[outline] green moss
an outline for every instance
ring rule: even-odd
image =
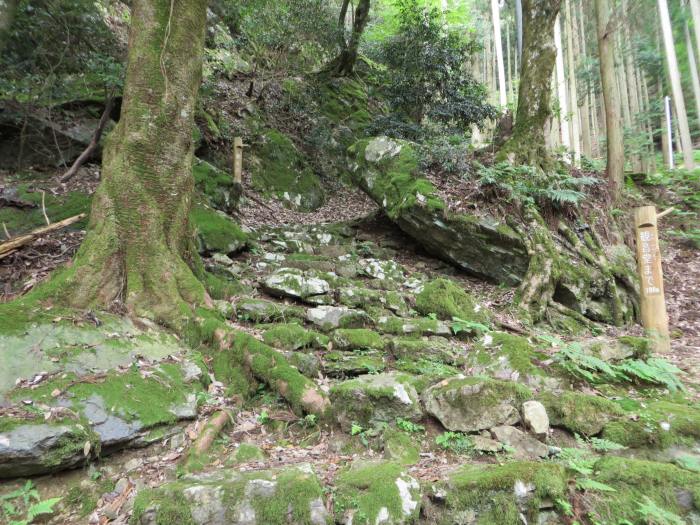
[[[348,126],[355,135],[365,129],[372,119],[368,109],[368,97],[365,87],[355,79],[333,79],[320,87],[321,113],[335,124],[342,124]]]
[[[416,310],[424,315],[435,314],[442,319],[451,320],[455,317],[468,321],[486,324],[490,323],[490,316],[488,310],[477,304],[474,300],[464,289],[447,279],[439,278],[425,284],[422,291],[416,296]]]
[[[436,211],[445,209],[445,204],[439,197],[434,186],[426,179],[419,176],[419,165],[418,156],[414,148],[409,142],[399,141],[402,150],[396,156],[382,160],[374,165],[379,169],[380,175],[374,182],[372,188],[365,188],[373,199],[382,205],[390,218],[395,219],[400,216],[403,210],[417,205],[424,206]],[[359,141],[349,149],[349,153],[355,157],[362,166],[366,168],[365,150],[372,139],[364,139]]]
[[[377,351],[369,350],[363,350],[351,353],[339,351],[326,352],[323,357],[323,368],[325,373],[330,376],[335,377],[351,376],[365,374],[375,374],[384,370],[386,367],[382,353]]]
[[[458,407],[465,403],[469,404],[470,410],[475,411],[477,407],[481,407],[485,410],[489,407],[496,406],[505,400],[510,399],[520,402],[528,400],[532,398],[532,393],[526,386],[510,381],[505,381],[476,376],[459,379],[452,379],[443,384],[436,386],[434,392],[436,396],[453,391],[458,393],[463,386],[470,386],[481,385],[481,389],[477,396],[472,395],[466,397],[461,395],[453,396],[445,396],[445,400]]]
[[[266,456],[264,452],[260,448],[255,445],[246,443],[241,443],[238,448],[234,456],[235,462],[239,463],[243,463],[255,460],[264,460]]]
[[[522,522],[512,508],[517,508],[513,491],[517,481],[534,487],[534,494],[528,505],[529,511],[528,522],[535,522],[540,503],[544,500],[554,501],[565,496],[567,489],[567,477],[564,467],[559,464],[516,461],[500,465],[472,465],[464,466],[450,476],[447,485],[447,505],[454,513],[471,509],[477,510],[480,516],[478,523],[489,524],[516,525]],[[502,514],[499,519],[493,519],[502,509]]]
[[[85,517],[96,509],[99,497],[103,494],[113,491],[115,486],[115,482],[109,479],[104,479],[95,485],[88,487],[84,487],[77,485],[70,488],[65,497],[65,502],[71,507],[79,511],[80,517]]]
[[[527,338],[502,332],[489,332],[490,343],[487,347],[482,339],[476,348],[476,352],[470,353],[469,357],[474,365],[483,369],[487,372],[493,368],[499,369],[506,366],[518,372],[523,376],[544,376],[544,371],[535,364],[548,358],[546,355],[537,351]]]
[[[191,513],[188,503],[181,491],[177,490],[143,489],[137,495],[134,501],[132,517],[130,521],[131,525],[139,525],[144,514],[149,508],[157,507],[155,525],[170,525],[174,524],[185,525],[196,525]]]
[[[303,525],[312,525],[310,504],[314,500],[323,498],[323,491],[317,479],[314,475],[291,469],[282,472],[277,477],[277,489],[273,498],[253,497],[252,505],[256,512],[256,523],[275,525],[285,525],[292,523]]]
[[[312,348],[325,348],[328,344],[329,338],[323,334],[312,330],[307,330],[297,323],[286,323],[273,325],[263,333],[263,339],[266,344],[278,348],[289,350],[294,350]]]
[[[623,419],[609,423],[605,427],[603,431],[603,437],[612,440],[629,447],[639,448],[643,447],[664,448],[674,445],[682,445],[693,446],[700,438],[700,407],[696,404],[682,404],[665,401],[652,401],[641,404],[619,403],[627,413]]]
[[[378,333],[368,329],[338,329],[333,332],[332,339],[334,346],[338,348],[351,350],[360,349],[371,349],[382,350],[385,346],[385,341]]]
[[[235,192],[233,178],[231,174],[219,169],[207,162],[199,159],[195,159],[193,165],[193,174],[195,181],[196,189],[206,196],[210,204],[218,209],[227,210],[231,209],[234,205],[235,197]]]
[[[654,501],[657,505],[671,512],[682,515],[688,512],[679,506],[678,497],[679,491],[687,491],[691,494],[695,508],[700,510],[700,474],[687,471],[670,464],[616,457],[606,457],[597,461],[595,465],[594,479],[615,488],[617,492],[607,492],[592,500],[593,506],[593,515],[599,520],[605,523],[620,523],[625,520],[640,524],[642,517],[638,512],[639,503],[647,497]]]
[[[212,299],[221,300],[226,300],[244,291],[245,289],[240,282],[225,278],[219,276],[209,272],[206,272],[204,278],[203,283],[207,291]]]
[[[309,166],[306,158],[298,150],[290,138],[281,132],[273,129],[267,129],[262,132],[264,142],[254,149],[261,162],[252,166],[252,180],[254,188],[267,193],[272,193],[294,208],[309,211],[317,208],[323,204],[324,195],[319,178],[315,175]]]
[[[343,522],[342,517],[348,513],[352,513],[352,523],[358,525],[372,525],[379,522],[377,518],[383,508],[387,510],[389,517],[388,523],[409,523],[413,520],[406,517],[402,508],[402,501],[397,484],[397,480],[402,480],[410,483],[401,465],[396,462],[357,462],[347,470],[340,473],[336,479],[336,493],[335,502],[336,518],[338,522]],[[419,498],[415,498],[417,505],[412,514],[413,519],[418,515],[420,505]]]
[[[540,401],[545,405],[551,424],[555,426],[561,426],[572,432],[590,436],[598,434],[609,422],[622,416],[623,412],[616,403],[605,398],[574,392],[564,392],[555,394],[545,394],[540,397]]]
[[[386,459],[395,461],[402,465],[412,465],[418,463],[420,459],[420,444],[415,435],[400,431],[394,428],[389,428],[384,433],[382,437],[384,444],[384,454]]]
[[[404,335],[412,334],[415,335],[447,335],[441,333],[441,326],[438,320],[429,318],[405,318],[393,316],[382,316],[377,323],[377,328],[382,332],[387,334]]]
[[[0,223],[4,223],[11,235],[16,236],[40,227],[46,224],[41,204],[42,200],[42,195],[40,191],[28,192],[33,185],[20,183],[17,187],[17,199],[34,204],[36,208],[22,209],[8,206],[0,208]],[[47,217],[54,223],[73,216],[90,212],[91,196],[80,192],[70,192],[66,194],[57,196],[47,191],[44,197],[44,203]],[[71,226],[72,229],[84,229],[88,223],[86,218]]]
[[[617,340],[624,345],[633,349],[633,357],[640,359],[645,359],[652,356],[653,350],[652,341],[648,338],[644,337],[626,336],[621,336]]]
[[[225,215],[202,205],[194,205],[190,213],[190,220],[197,232],[200,243],[200,251],[224,253],[225,254],[238,251],[245,247],[248,237],[237,224],[232,221]]]
[[[236,311],[238,319],[256,322],[285,322],[293,320],[305,320],[305,312],[304,308],[295,306],[289,306],[276,302],[259,299],[242,299],[236,303]]]

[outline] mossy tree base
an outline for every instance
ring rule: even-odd
[[[193,150],[192,133],[196,98],[201,76],[207,1],[197,0],[173,7],[168,0],[150,0],[137,3],[133,11],[127,71],[120,122],[108,139],[103,159],[102,182],[95,195],[87,235],[72,266],[63,277],[65,285],[56,297],[77,308],[99,307],[109,309],[122,304],[132,316],[146,318],[173,327],[182,327],[193,306],[207,301],[206,292],[192,270],[196,262],[188,220],[194,187],[192,172]]]

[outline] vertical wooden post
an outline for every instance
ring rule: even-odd
[[[664,296],[664,290],[662,269],[658,238],[657,223],[657,215],[655,206],[635,207],[634,214],[637,257],[641,288],[641,309],[642,323],[647,333],[654,341],[654,345],[657,352],[670,352],[670,342],[668,320]]]
[[[233,156],[233,174],[234,182],[241,184],[242,182],[243,153],[243,142],[241,137],[234,137]]]

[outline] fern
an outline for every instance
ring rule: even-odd
[[[601,438],[591,437],[589,441],[592,447],[595,451],[600,452],[617,451],[626,449],[626,447],[613,441]]]
[[[576,480],[576,487],[581,490],[594,490],[600,492],[617,492],[616,489],[608,485],[594,480],[589,478],[580,478]]]
[[[476,322],[462,319],[457,317],[453,317],[453,321],[451,327],[452,330],[455,335],[459,334],[461,332],[473,332],[477,334],[489,331],[490,327],[481,323]]]
[[[630,377],[645,382],[662,385],[673,392],[686,389],[677,377],[682,371],[664,359],[656,358],[650,358],[645,361],[641,360],[627,360],[618,365],[619,369]]]
[[[684,520],[679,516],[671,512],[660,507],[646,495],[643,502],[638,502],[638,507],[637,509],[644,522],[651,525],[684,525]]]
[[[27,518],[30,524],[36,517],[46,514],[50,514],[53,512],[53,508],[62,498],[51,498],[49,499],[40,501],[30,506],[27,512]]]

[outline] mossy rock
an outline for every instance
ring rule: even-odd
[[[542,394],[539,399],[545,407],[550,420],[551,425],[565,428],[571,432],[591,436],[599,434],[607,424],[621,417],[625,412],[614,402],[602,397],[575,392],[560,392]]]
[[[386,344],[381,335],[374,331],[367,329],[337,329],[332,333],[331,338],[334,348],[342,350],[360,350],[364,349],[383,350]]]
[[[382,352],[374,350],[362,350],[353,353],[340,351],[334,351],[328,352],[323,355],[322,362],[323,370],[326,375],[332,377],[350,377],[365,374],[373,374],[384,371],[386,367],[386,363]]]
[[[232,174],[226,172],[203,160],[195,158],[193,165],[193,174],[195,181],[195,187],[207,200],[212,207],[225,212],[230,213],[237,208],[242,192],[242,187],[234,182]]]
[[[304,271],[293,268],[284,267],[277,270],[268,276],[261,282],[264,289],[268,294],[279,297],[288,297],[317,304],[321,297],[326,295],[330,290],[330,285],[328,280],[324,279],[325,275],[310,271]]]
[[[347,126],[352,132],[349,136],[350,141],[352,136],[362,132],[372,120],[368,107],[368,94],[362,83],[354,79],[337,78],[329,80],[320,87],[321,113],[335,124]],[[345,143],[346,148],[351,144]]]
[[[400,335],[427,336],[431,335],[446,336],[452,336],[452,331],[451,326],[445,322],[428,317],[404,318],[396,316],[380,316],[377,320],[377,330],[385,334]]]
[[[462,467],[451,474],[440,489],[447,495],[445,508],[438,510],[440,523],[456,523],[469,522],[484,525],[518,525],[523,523],[521,515],[525,516],[528,523],[536,523],[542,505],[551,506],[552,502],[562,498],[566,499],[568,477],[563,466],[557,464],[540,462],[515,461],[499,465],[474,464]]]
[[[308,466],[281,470],[246,473],[226,469],[199,476],[189,476],[179,481],[166,484],[154,489],[143,489],[136,496],[131,523],[135,525],[166,524],[197,525],[287,525],[291,523],[302,525],[329,525],[331,520],[324,506],[322,488],[317,478]]]
[[[384,423],[394,422],[398,417],[409,420],[419,420],[423,415],[419,398],[415,388],[412,383],[415,378],[411,375],[391,372],[373,375],[364,375],[352,380],[342,382],[332,387],[330,393],[331,403],[334,417],[344,431],[349,431],[354,423],[367,428]]]
[[[700,406],[696,403],[683,404],[666,401],[650,401],[643,404],[632,400],[624,400],[618,402],[625,412],[624,416],[605,425],[603,432],[603,437],[629,447],[636,448],[648,447],[655,448],[666,448],[675,445],[695,446],[700,440]]]
[[[518,381],[534,385],[545,385],[550,388],[559,386],[561,382],[554,374],[552,370],[541,367],[540,363],[547,360],[549,356],[539,351],[536,346],[532,344],[528,338],[511,334],[504,332],[492,331],[485,334],[477,340],[474,350],[467,354],[467,361],[474,374],[487,375],[499,379]]]
[[[253,321],[258,323],[291,321],[304,319],[305,314],[304,309],[296,306],[290,306],[266,300],[245,298],[238,301],[235,306],[236,314],[237,318],[241,320]]]
[[[466,321],[488,325],[490,321],[490,314],[488,310],[476,302],[474,298],[462,288],[458,286],[451,280],[439,278],[425,284],[422,290],[416,297],[416,310],[423,315],[436,314],[440,319],[451,320],[456,317]]]
[[[401,464],[395,462],[375,461],[357,461],[347,470],[339,474],[336,480],[335,506],[336,522],[357,525],[371,525],[382,523],[398,525],[418,522],[421,500],[420,485],[416,480],[407,474]]]
[[[318,332],[311,330],[307,330],[297,323],[286,323],[282,324],[271,325],[263,334],[263,339],[267,345],[286,350],[297,350],[314,348],[318,349],[327,347],[330,340],[327,336]]]
[[[233,456],[233,463],[245,463],[253,461],[264,461],[267,457],[264,451],[259,447],[253,444],[247,443],[241,443],[236,450],[235,454]]]
[[[200,254],[219,253],[227,254],[237,252],[245,248],[248,241],[248,235],[225,214],[202,205],[194,205],[190,215],[190,220],[197,233]]]
[[[469,432],[487,429],[501,425],[514,425],[520,421],[520,409],[522,402],[532,398],[530,390],[524,386],[510,381],[502,381],[481,377],[447,379],[429,388],[422,396],[426,410],[440,421],[447,430]]]
[[[298,149],[288,136],[278,130],[267,129],[262,132],[260,143],[254,147],[255,154],[258,158],[258,162],[253,162],[251,168],[254,187],[263,192],[273,195],[291,208],[303,211],[311,211],[317,209],[323,204],[325,197],[319,178],[312,171],[305,156]]]
[[[390,427],[382,433],[383,450],[385,459],[398,462],[402,465],[410,465],[417,464],[420,459],[420,443],[416,436],[394,428]]]
[[[17,186],[14,198],[31,204],[35,207],[22,209],[11,206],[0,206],[0,223],[4,223],[6,227],[12,236],[17,236],[46,225],[42,204],[42,191],[28,191],[34,187],[26,182]],[[89,214],[92,196],[78,191],[56,196],[49,192],[45,192],[43,197],[46,214],[53,223],[83,213]],[[87,224],[87,218],[69,226],[73,230],[84,229]]]
[[[613,488],[615,492],[597,493],[595,498],[590,498],[591,514],[600,523],[617,523],[628,522],[637,523],[648,522],[640,508],[647,498],[658,507],[679,517],[679,524],[691,512],[697,513],[700,508],[700,474],[681,469],[671,464],[617,457],[605,457],[596,462],[592,478]]]
[[[452,343],[444,337],[432,336],[430,337],[392,337],[389,341],[389,345],[393,356],[397,359],[409,361],[415,361],[424,360],[458,366],[464,364],[466,360],[466,353],[463,348]]]

